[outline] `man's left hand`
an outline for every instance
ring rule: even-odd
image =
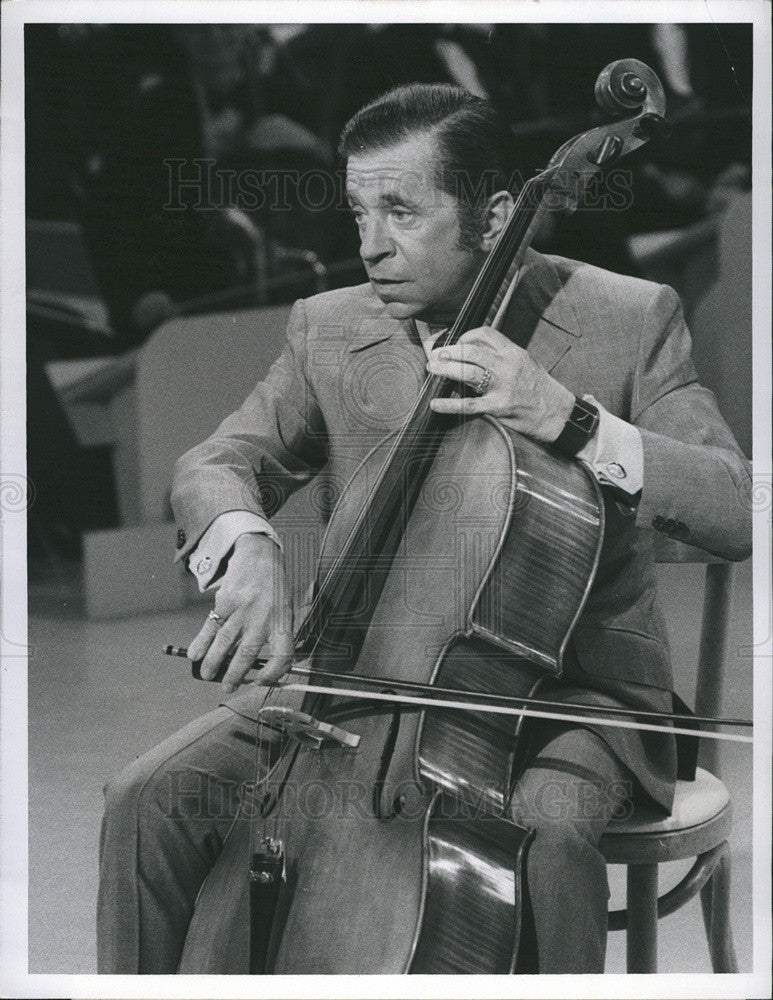
[[[477,388],[487,370],[491,373],[487,388],[481,395],[461,398],[439,398],[431,401],[431,408],[437,413],[470,415],[486,413],[505,419],[509,426],[528,437],[547,443],[554,442],[563,429],[573,409],[574,395],[535,362],[527,352],[491,327],[480,327],[463,334],[456,345],[436,349],[431,352],[427,366],[429,372]]]

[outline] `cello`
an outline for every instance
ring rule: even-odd
[[[494,418],[451,420],[433,412],[429,400],[454,391],[455,385],[433,375],[426,380],[403,427],[373,448],[342,493],[324,536],[313,603],[296,636],[295,661],[314,678],[298,708],[282,689],[267,689],[257,716],[256,780],[248,801],[249,837],[237,826],[199,897],[180,965],[180,972],[339,973],[506,973],[514,971],[519,948],[522,866],[532,832],[507,818],[517,769],[523,716],[485,710],[486,698],[534,700],[547,680],[561,676],[563,654],[593,582],[603,538],[604,508],[597,482],[583,466],[520,436]],[[482,325],[496,326],[510,302],[529,243],[547,210],[572,207],[602,170],[663,129],[665,104],[658,78],[642,63],[624,59],[604,69],[596,85],[597,103],[615,119],[565,143],[542,172],[522,186],[513,212],[441,346],[453,345],[464,332]],[[411,686],[470,693],[465,709],[411,703],[405,692]],[[333,679],[349,677],[369,689],[364,697],[332,686]],[[250,937],[245,950],[242,931],[249,925],[238,901],[250,907]],[[249,894],[243,892],[247,868],[236,863],[246,853],[250,866]],[[212,896],[226,904],[213,919]]]

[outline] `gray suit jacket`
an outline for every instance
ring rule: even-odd
[[[652,551],[654,532],[659,530],[725,558],[744,559],[751,550],[750,469],[708,390],[699,385],[690,354],[691,343],[678,298],[671,288],[607,272],[589,265],[529,251],[521,281],[501,330],[527,346],[532,357],[575,394],[591,393],[608,411],[638,426],[643,440],[644,472],[642,499],[635,519],[623,515],[615,502],[606,502],[607,525],[599,570],[588,603],[574,631],[575,676],[604,694],[648,707],[671,708],[663,698],[672,686],[666,631],[657,601]],[[324,467],[334,492],[348,480],[372,445],[403,422],[425,375],[425,355],[409,324],[390,318],[369,284],[325,293],[296,303],[290,316],[286,349],[240,409],[226,419],[211,437],[178,460],[171,501],[179,526],[177,559],[185,557],[218,514],[239,509],[271,514],[291,491],[301,486]],[[650,781],[649,791],[662,802],[669,797]],[[661,779],[674,764],[661,760]]]

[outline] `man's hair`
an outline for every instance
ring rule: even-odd
[[[416,135],[429,134],[434,138],[438,152],[435,183],[438,188],[454,196],[458,202],[461,235],[460,242],[464,249],[474,249],[479,245],[485,222],[483,208],[488,198],[497,191],[505,189],[512,171],[513,158],[510,129],[489,102],[453,85],[415,83],[394,88],[364,106],[344,126],[337,153],[345,160],[353,154],[388,148]]]

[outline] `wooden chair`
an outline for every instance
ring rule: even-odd
[[[626,930],[627,972],[650,973],[657,972],[657,920],[670,914],[700,892],[704,922],[713,972],[738,972],[729,917],[731,804],[729,792],[719,777],[717,742],[702,740],[695,781],[678,781],[672,813],[667,819],[655,810],[637,805],[629,818],[610,824],[599,845],[608,864],[627,864],[627,908],[609,912],[609,930]],[[706,562],[705,584],[695,702],[696,715],[720,716],[727,629],[731,601],[733,566],[685,545],[667,541],[658,552],[658,562]],[[658,898],[658,867],[660,863],[695,858],[692,868],[674,888]]]

